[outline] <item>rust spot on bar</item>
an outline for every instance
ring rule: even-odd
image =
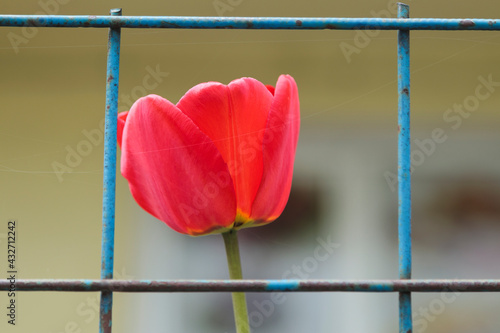
[[[475,25],[475,23],[473,21],[469,20],[461,20],[459,23],[459,27],[463,28],[467,28],[474,27]]]
[[[121,26],[121,22],[115,19],[117,18],[115,17],[114,16],[110,22],[110,29],[119,29]]]
[[[102,292],[101,297],[101,315],[100,313],[101,320],[101,324],[104,331],[105,332],[111,332],[111,327],[112,313],[110,301],[109,296],[110,292]],[[104,307],[106,309],[103,309],[103,305]]]
[[[110,75],[107,80],[107,82],[110,82],[115,78],[111,75]]]
[[[408,88],[403,88],[402,91],[403,94],[408,95],[409,93],[409,92]]]
[[[401,131],[401,125],[398,125],[398,133],[402,132]]]
[[[28,26],[39,26],[38,22],[34,19],[27,19],[26,24]]]
[[[338,29],[338,26],[333,24],[328,24],[324,27],[327,29]]]
[[[361,283],[360,285],[359,283],[359,288],[364,289],[369,289],[370,287],[371,286],[367,283]],[[351,286],[350,287],[354,290],[356,289],[356,285],[354,284]]]
[[[302,26],[302,24],[303,24],[301,20],[296,20],[296,26]]]
[[[181,26],[177,24],[175,24],[165,20],[163,20],[162,19],[161,24],[167,26],[171,28],[181,28]],[[144,24],[144,25],[140,26],[143,28],[149,28],[148,26]]]

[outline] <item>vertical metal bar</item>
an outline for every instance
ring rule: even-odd
[[[102,248],[101,271],[101,279],[113,279],[114,249],[115,213],[116,162],[117,138],[117,111],[119,76],[120,40],[120,28],[110,28],[108,40],[107,72],[106,89],[105,131],[104,152],[103,198],[102,227]],[[112,323],[112,292],[101,292],[100,313],[100,333],[111,333]],[[111,9],[110,14],[114,16],[120,16],[123,10],[119,9]]]
[[[398,105],[398,196],[399,199],[398,220],[399,256],[399,275],[400,279],[411,279],[411,261],[412,257],[411,242],[411,167],[410,158],[411,152],[410,129],[410,65],[409,42],[409,30],[398,30],[398,45],[397,49],[398,59],[398,92],[399,96]],[[400,292],[399,297],[399,333],[406,333],[412,332],[412,319],[411,296],[411,292]],[[398,3],[398,18],[409,18],[409,6],[402,3]]]

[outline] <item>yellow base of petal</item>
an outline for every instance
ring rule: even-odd
[[[245,213],[238,209],[235,217],[234,222],[226,227],[218,226],[213,229],[208,231],[206,230],[197,230],[189,229],[189,236],[201,236],[215,234],[224,233],[230,230],[237,230],[241,229],[265,225],[274,221],[278,216],[269,218],[265,220],[257,220],[250,218],[249,214]]]

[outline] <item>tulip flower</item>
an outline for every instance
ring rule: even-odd
[[[132,195],[141,207],[180,233],[195,235],[222,233],[226,249],[230,279],[242,279],[242,273],[236,229],[270,223],[282,213],[288,199],[292,182],[293,164],[300,126],[299,103],[296,83],[291,76],[281,75],[275,87],[267,86],[252,78],[237,79],[226,85],[215,82],[202,83],[189,90],[176,105],[159,96],[150,95],[135,102],[130,111],[120,113],[118,117],[118,143],[121,148],[121,172],[128,181]],[[244,293],[232,293],[237,333],[250,333],[246,302]]]
[[[202,83],[189,90],[176,105],[157,95],[151,95],[138,99],[129,111],[118,114],[118,142],[121,148],[121,172],[128,181],[132,195],[142,208],[178,232],[195,236],[221,232],[266,224],[276,219],[282,212],[288,199],[292,181],[293,165],[299,132],[299,103],[296,83],[291,76],[281,74],[275,87],[267,86],[252,78],[237,79],[226,85],[215,82]]]

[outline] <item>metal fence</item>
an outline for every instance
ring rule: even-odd
[[[293,292],[299,291],[306,292],[399,292],[399,332],[412,332],[411,292],[436,292],[454,290],[469,292],[500,292],[500,280],[421,280],[411,279],[412,248],[411,243],[410,118],[410,30],[500,30],[500,19],[410,19],[408,5],[398,3],[398,18],[392,19],[370,18],[322,18],[230,17],[187,17],[121,16],[121,9],[113,9],[110,16],[59,16],[37,15],[0,15],[0,26],[21,27],[109,28],[106,92],[102,227],[102,251],[101,280],[16,280],[15,289],[21,291],[58,291],[101,292],[100,317],[100,333],[110,333],[112,328],[112,302],[113,292],[266,292],[278,291]],[[161,280],[152,281],[113,280],[115,209],[116,155],[118,91],[120,67],[120,40],[122,28],[208,29],[276,29],[299,30],[397,30],[398,74],[398,185],[399,207],[398,219],[399,259],[399,279],[389,280],[355,280],[351,281],[323,280]],[[11,283],[4,279],[0,284],[0,290],[8,291]]]

